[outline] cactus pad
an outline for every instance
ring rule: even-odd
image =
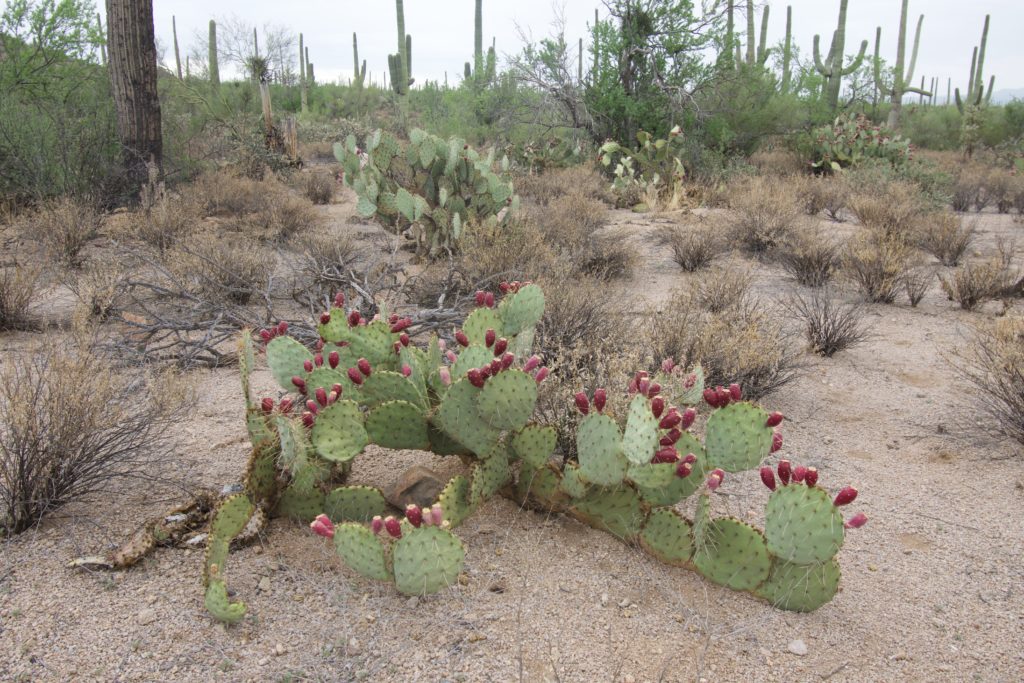
[[[662,562],[673,565],[682,566],[688,562],[693,553],[693,542],[690,522],[686,520],[674,510],[669,508],[657,508],[652,510],[644,526],[640,537],[641,543],[645,550]]]
[[[325,498],[323,493],[317,489],[310,489],[293,484],[285,489],[282,493],[273,512],[273,516],[282,517],[304,521],[311,521],[325,509]]]
[[[329,323],[322,323],[318,324],[317,329],[319,336],[327,342],[336,344],[343,341],[347,341],[349,330],[347,320],[347,312],[342,308],[333,307],[329,309],[330,319]]]
[[[549,510],[555,507],[566,497],[560,488],[561,480],[557,471],[550,464],[536,469],[524,466],[520,472],[517,482],[517,494],[523,499],[529,498],[545,510]]]
[[[509,336],[517,335],[524,331],[538,325],[543,315],[545,304],[544,293],[538,285],[527,285],[514,294],[505,298],[502,302],[499,309],[504,326],[504,333]]]
[[[511,474],[509,468],[507,457],[502,452],[487,458],[474,466],[470,482],[470,492],[469,501],[472,506],[478,505],[483,501],[489,498],[508,482]]]
[[[452,527],[459,526],[471,511],[470,500],[470,481],[464,476],[458,475],[449,481],[439,496],[437,501],[441,506],[444,520],[448,521]]]
[[[271,443],[275,440],[275,435],[272,429],[268,426],[266,417],[259,408],[248,408],[246,412],[246,425],[251,444],[255,447],[259,447]]]
[[[628,463],[622,452],[621,437],[618,425],[608,414],[590,413],[579,422],[576,436],[578,457],[582,476],[588,481],[599,486],[617,486],[625,475]]]
[[[560,489],[572,498],[583,498],[587,493],[589,488],[588,484],[581,474],[580,467],[575,463],[570,462],[566,464],[562,472],[562,478],[560,484]]]
[[[385,515],[388,509],[388,505],[379,489],[367,486],[344,486],[333,489],[326,497],[324,503],[324,513],[334,522],[350,521],[355,522],[367,522],[377,515]]]
[[[369,441],[363,422],[363,417],[356,403],[346,400],[340,400],[320,411],[312,430],[311,437],[313,445],[320,456],[326,460],[333,462],[349,462],[363,450]]]
[[[254,507],[246,494],[235,494],[223,500],[218,507],[210,525],[210,537],[222,538],[229,541],[240,533],[245,527],[253,513]]]
[[[772,443],[773,430],[765,425],[769,416],[766,411],[750,403],[742,402],[732,404],[714,411],[707,421],[705,441],[705,445],[710,468],[719,467],[728,472],[738,472],[756,467],[769,454]]]
[[[266,353],[268,365],[273,376],[280,386],[287,391],[297,391],[291,380],[293,376],[305,377],[304,361],[313,359],[313,354],[300,343],[294,339],[284,336],[273,338],[266,346]]]
[[[434,418],[435,422],[443,431],[476,454],[485,454],[491,451],[497,443],[500,434],[500,430],[486,423],[478,416],[476,408],[479,398],[480,390],[472,386],[466,378],[453,383],[446,394]]]
[[[695,536],[696,548],[693,561],[699,572],[713,582],[738,590],[752,590],[761,584],[768,576],[771,563],[764,538],[760,531],[745,523],[732,518],[719,518],[709,523],[702,539]]]
[[[349,344],[348,349],[354,358],[366,358],[374,367],[381,366],[385,368],[393,366],[396,356],[394,352],[393,345],[398,336],[390,332],[390,325],[382,320],[376,320],[367,325],[349,329],[345,337]]]
[[[429,448],[430,444],[427,432],[427,425],[421,409],[405,401],[390,401],[379,405],[366,415],[366,432],[370,441],[383,447],[399,450],[407,449],[424,450]]]
[[[691,474],[686,478],[674,477],[666,486],[656,487],[637,486],[643,500],[653,505],[673,505],[689,497],[702,485],[707,471],[708,471],[705,452],[701,443],[688,433],[684,433],[676,445],[677,450],[682,454],[694,453],[698,460],[693,464]]]
[[[386,556],[386,548],[370,529],[360,524],[354,523],[343,523],[335,527],[334,541],[337,553],[349,567],[364,577],[380,580],[388,580],[392,577],[387,567]]]
[[[456,583],[464,563],[465,551],[461,541],[448,530],[435,527],[422,527],[411,530],[395,542],[392,551],[393,564],[396,587],[402,593],[408,595],[425,595],[433,593]]]
[[[824,489],[798,484],[780,487],[770,495],[765,512],[765,535],[769,551],[783,560],[799,564],[809,564],[825,562],[836,554],[844,542],[844,529],[842,515]]]
[[[831,600],[837,592],[841,574],[839,565],[834,558],[821,564],[803,565],[790,563],[776,558],[768,579],[755,593],[767,600],[776,607],[793,611],[810,612]]]
[[[557,430],[552,426],[528,425],[513,436],[511,444],[514,453],[528,465],[535,468],[540,467],[547,463],[557,444]]]
[[[477,308],[469,314],[463,324],[462,329],[469,339],[471,344],[484,348],[486,332],[489,328],[494,330],[497,337],[505,335],[502,319],[494,309],[488,308]],[[493,353],[487,360],[493,357]]]
[[[658,420],[652,413],[649,399],[640,395],[636,395],[629,405],[627,422],[622,441],[622,450],[629,462],[635,465],[641,465],[649,463],[659,446]]]
[[[464,376],[472,369],[481,367],[490,363],[494,358],[492,351],[480,345],[474,345],[462,350],[451,370],[451,375],[453,380]]]
[[[645,514],[640,500],[633,488],[623,487],[613,490],[596,490],[584,498],[573,503],[573,511],[593,527],[604,530],[621,539],[627,541],[634,539],[639,533]]]
[[[210,580],[205,593],[205,607],[212,616],[219,621],[226,623],[236,623],[244,617],[247,609],[243,602],[230,602],[224,581],[218,578]]]
[[[382,370],[375,370],[364,382],[359,388],[359,402],[363,405],[371,407],[385,402],[399,400],[419,406],[423,406],[423,398],[412,381],[398,372]]]
[[[677,464],[673,463],[660,463],[656,464],[630,465],[626,477],[640,488],[663,489],[673,484],[676,477]]]
[[[276,448],[264,446],[255,446],[252,451],[247,463],[243,480],[244,489],[252,499],[261,502],[271,500],[277,491],[276,470]]]
[[[477,407],[479,416],[493,427],[503,430],[517,430],[526,425],[533,413],[538,394],[536,381],[528,374],[519,370],[510,369],[499,373],[488,380],[481,391]]]

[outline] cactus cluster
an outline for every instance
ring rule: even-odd
[[[840,0],[840,8],[837,28],[834,34],[827,57],[822,61],[820,49],[820,35],[815,35],[813,41],[813,55],[816,68],[821,75],[826,78],[825,91],[826,100],[831,110],[837,110],[842,78],[854,73],[862,64],[868,45],[868,40],[862,41],[857,57],[852,62],[845,66],[845,35],[848,0]]]
[[[712,494],[723,486],[727,473],[759,467],[782,443],[778,429],[783,417],[744,401],[740,386],[705,387],[701,368],[686,370],[667,360],[656,373],[638,372],[623,390],[629,405],[621,418],[612,414],[607,389],[578,393],[573,400],[582,417],[576,435],[578,459],[553,461],[558,437],[555,427],[532,422],[539,388],[549,371],[529,350],[544,309],[544,294],[536,284],[503,282],[500,302],[491,292],[477,292],[476,304],[449,346],[434,335],[423,349],[412,344],[407,332],[412,320],[384,314],[370,321],[346,307],[343,294],[319,318],[317,345],[311,350],[289,336],[285,323],[243,337],[240,355],[248,430],[253,447],[241,492],[223,499],[210,524],[204,572],[207,610],[216,618],[230,623],[244,617],[246,606],[229,598],[224,571],[232,543],[256,534],[270,515],[310,521],[311,532],[330,539],[346,566],[366,577],[391,582],[407,596],[433,593],[455,583],[463,569],[466,549],[452,530],[496,492],[534,508],[562,512],[642,548],[663,562],[695,570],[715,583],[752,593],[783,609],[810,611],[831,599],[838,588],[839,568],[835,558],[847,529],[864,525],[863,514],[844,522],[839,508],[853,501],[857,491],[848,487],[833,498],[818,486],[818,471],[780,461],[777,470],[763,466],[760,479],[771,489],[764,532],[734,518],[712,516]],[[470,470],[450,480],[432,505],[407,505],[402,516],[391,514],[379,489],[347,483],[352,462],[370,443],[393,449],[421,449],[460,457]],[[253,399],[247,377],[257,351],[265,353],[269,369],[286,394],[281,398]],[[710,407],[702,442],[692,432],[702,403]],[[687,499],[695,499],[690,519],[676,508]]]
[[[898,168],[911,158],[912,150],[909,141],[891,130],[871,123],[866,117],[859,115],[840,114],[831,124],[814,129],[806,154],[814,168],[824,172],[831,172],[858,165],[869,159],[883,160]]]
[[[388,132],[377,130],[366,138],[361,148],[353,135],[334,145],[334,154],[345,171],[345,181],[358,195],[357,211],[364,218],[376,217],[387,225],[403,230],[412,227],[418,240],[419,253],[434,256],[455,249],[464,231],[471,224],[481,222],[502,223],[519,207],[512,185],[495,172],[495,151],[481,155],[460,138],[443,139],[413,128],[408,143],[401,143]],[[500,161],[502,172],[508,169],[507,157]]]
[[[986,94],[984,81],[984,65],[988,33],[990,22],[990,16],[986,14],[980,45],[975,47],[973,52],[970,70],[969,85],[962,99],[959,87],[955,91],[955,100],[957,106],[962,116],[969,107],[979,107],[990,102],[994,87],[995,75],[991,77]]]
[[[398,54],[388,54],[388,64],[392,90],[398,95],[406,95],[410,86],[414,80],[411,76],[411,65],[412,37],[405,32],[405,25],[403,0],[396,0],[396,5],[398,40]]]
[[[932,97],[934,90],[926,91],[922,88],[912,87],[913,76],[915,68],[924,16],[920,15],[916,29],[909,66],[905,67],[908,8],[909,0],[903,0],[902,4],[898,38],[897,55],[891,87],[885,84],[882,77],[882,64],[880,55],[881,27],[877,27],[873,65],[874,78],[877,89],[890,98],[891,108],[888,117],[888,127],[895,130],[899,125],[903,98],[906,93],[916,93],[924,97]]]
[[[675,126],[669,133],[667,139],[655,139],[651,134],[641,130],[637,135],[638,146],[634,151],[614,141],[607,141],[599,150],[598,159],[603,166],[610,167],[614,164],[612,192],[621,197],[632,197],[639,194],[645,201],[630,207],[639,212],[650,210],[649,202],[654,200],[669,208],[677,208],[685,196],[683,185],[685,170],[681,159],[683,155],[683,138],[680,126]]]

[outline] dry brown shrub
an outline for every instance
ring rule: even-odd
[[[521,175],[515,179],[514,184],[517,193],[524,198],[528,198],[543,206],[560,197],[572,194],[578,194],[591,201],[599,204],[609,201],[610,184],[598,171],[591,167],[580,165],[571,167],[550,170],[542,174]]]
[[[730,267],[714,271],[699,280],[696,291],[695,301],[698,306],[711,313],[720,313],[728,310],[742,307],[748,303],[748,297],[752,280],[750,275],[746,270]]]
[[[790,151],[779,149],[771,149],[753,153],[749,158],[749,163],[765,175],[797,175],[807,171],[806,163],[801,159],[800,155]]]
[[[607,208],[580,191],[569,191],[551,199],[547,205],[534,207],[529,211],[531,220],[537,225],[546,242],[562,255],[571,255],[584,249],[595,233],[607,223]]]
[[[803,323],[806,338],[813,352],[828,357],[862,342],[868,337],[869,331],[864,321],[865,312],[863,304],[858,302],[846,303],[836,300],[834,292],[816,290],[807,297],[795,293],[785,304],[791,314]]]
[[[121,307],[124,294],[129,285],[130,274],[125,264],[119,260],[110,259],[100,263],[96,263],[81,273],[73,280],[66,283],[78,300],[80,309],[76,312],[81,319],[104,322]]]
[[[816,226],[804,225],[795,230],[778,253],[778,258],[783,268],[796,279],[799,284],[810,287],[821,287],[831,280],[834,274],[839,267],[841,260],[839,247]]]
[[[843,176],[819,176],[807,178],[806,182],[802,189],[802,195],[805,202],[805,210],[808,215],[815,216],[824,211],[830,219],[836,222],[843,222],[842,212],[848,203],[851,193],[850,187]]]
[[[762,255],[775,248],[787,238],[802,212],[799,200],[798,190],[790,180],[759,176],[733,181],[729,186],[729,205],[732,210],[730,218],[729,235],[732,241],[753,254]]]
[[[302,175],[304,176],[301,184],[304,196],[311,202],[316,205],[325,205],[330,204],[333,198],[336,184],[334,177],[331,174],[324,171],[313,171]]]
[[[577,360],[592,360],[592,357],[621,352],[629,343],[624,311],[615,298],[606,294],[607,285],[597,278],[577,275],[563,267],[552,271],[538,280],[545,293],[545,313],[537,329],[534,348],[544,359],[566,356],[569,351],[576,353]]]
[[[975,164],[965,164],[958,167],[952,189],[952,208],[958,212],[966,212],[980,200],[987,177],[987,170],[982,166]]]
[[[178,277],[187,287],[211,300],[241,305],[247,305],[255,295],[266,292],[276,263],[275,255],[259,244],[237,236],[208,234],[201,239],[201,246],[193,247],[179,246],[168,252],[166,259],[168,269]]]
[[[22,229],[28,238],[41,241],[49,257],[61,266],[68,268],[79,268],[83,261],[82,249],[98,234],[101,222],[101,215],[93,206],[86,202],[67,197],[63,197],[44,204],[36,214],[25,219],[22,224]]]
[[[164,196],[147,211],[141,211],[133,215],[130,225],[131,235],[162,253],[181,241],[185,241],[196,232],[202,217],[195,202],[185,198],[173,200]]]
[[[1024,174],[1015,176],[1011,186],[1013,207],[1015,208],[1019,215],[1024,215]]]
[[[997,423],[1004,432],[1024,444],[1024,320],[1018,317],[1006,317],[993,322],[983,322],[978,325],[970,342],[956,347],[953,353],[956,369],[960,375],[977,389],[976,397],[982,407]]]
[[[0,268],[0,330],[32,329],[35,325],[29,313],[37,294],[41,273],[41,268],[15,264],[10,267]]]
[[[848,243],[843,259],[843,267],[848,277],[856,284],[867,301],[875,303],[893,303],[900,289],[904,286],[906,275],[911,265],[912,251],[903,241],[889,236],[880,230],[866,230],[854,238]]]
[[[985,260],[966,263],[947,277],[940,275],[940,285],[950,300],[958,302],[962,309],[971,310],[981,303],[1001,297],[1012,287],[1017,278],[1016,270],[1012,267],[1013,247],[1001,243],[997,254]]]
[[[187,200],[194,202],[203,216],[214,216],[234,219],[226,227],[254,238],[266,241],[278,241],[287,239],[304,230],[319,226],[322,221],[321,215],[307,199],[296,195],[283,184],[272,178],[260,181],[239,177],[225,171],[201,175],[185,193]]]
[[[1003,214],[1009,213],[1010,209],[1013,205],[1015,185],[1015,177],[1005,170],[1001,169],[992,169],[987,177],[984,192],[990,205],[995,205],[998,213]]]
[[[628,233],[624,230],[595,234],[585,246],[572,256],[577,271],[583,274],[593,276],[605,281],[627,279],[631,277],[640,259],[639,252],[629,239]]]
[[[923,299],[930,289],[935,281],[936,273],[934,268],[927,266],[920,266],[909,269],[904,278],[904,287],[910,303],[912,307],[916,308]]]
[[[663,312],[651,314],[650,338],[648,342],[649,355],[656,359],[673,358],[685,368],[701,362],[705,372],[707,385],[726,385],[736,381],[742,386],[744,395],[754,399],[762,397],[793,380],[799,371],[798,355],[777,316],[763,307],[748,304],[731,308],[720,313],[711,313],[701,307],[692,293],[686,289],[673,292],[670,307]]]
[[[296,244],[298,251],[296,265],[298,280],[304,288],[315,291],[314,298],[319,299],[325,296],[332,296],[349,281],[351,272],[364,253],[352,234],[334,235],[324,232],[314,231],[301,235]]]
[[[280,191],[262,210],[247,215],[233,224],[236,229],[248,236],[267,241],[280,241],[289,239],[304,231],[317,228],[322,222],[322,217],[308,200],[293,195],[285,191]]]
[[[717,256],[724,251],[724,246],[717,230],[708,225],[690,226],[672,224],[659,227],[654,234],[656,242],[672,251],[673,259],[684,271],[693,272],[708,267]]]
[[[946,212],[935,212],[921,217],[917,222],[917,246],[924,251],[936,257],[943,265],[956,267],[973,240],[976,227],[974,223],[964,226],[961,217],[954,213]]]
[[[0,529],[9,534],[24,531],[48,513],[73,500],[89,494],[113,491],[110,486],[118,480],[135,476],[151,482],[162,461],[166,460],[168,431],[190,404],[184,386],[167,376],[156,377],[138,372],[127,373],[116,370],[87,348],[69,349],[67,344],[42,344],[31,354],[15,354],[0,369]]]
[[[918,189],[909,183],[893,182],[887,185],[883,191],[858,192],[851,195],[848,205],[851,211],[862,225],[872,230],[881,231],[889,238],[907,242],[911,242],[916,225],[916,219],[925,209]]]
[[[267,190],[266,183],[239,176],[226,170],[201,174],[197,177],[190,187],[185,191],[189,198],[196,202],[202,215],[224,217],[239,216],[263,210],[267,200]]]

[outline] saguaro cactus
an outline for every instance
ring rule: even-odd
[[[220,84],[217,48],[216,25],[215,20],[210,20],[209,25],[209,37],[208,54],[209,66],[208,66],[210,82],[214,90],[219,90]]]
[[[873,65],[875,83],[879,91],[890,98],[891,106],[887,122],[888,128],[895,129],[899,128],[903,97],[907,93],[916,93],[924,97],[931,97],[933,93],[923,90],[923,80],[921,88],[916,88],[911,85],[915,68],[924,16],[920,15],[917,25],[909,66],[905,69],[907,20],[909,0],[903,0],[899,29],[897,53],[892,84],[887,86],[883,81],[881,68],[880,47],[882,27],[877,27]]]
[[[989,102],[994,88],[995,76],[991,77],[987,94],[985,90],[983,71],[990,19],[990,15],[986,15],[983,30],[980,47],[975,47],[972,58],[968,88],[964,98],[961,97],[960,88],[955,89],[955,99],[958,108],[962,115],[965,110],[965,105],[980,106]]]
[[[172,29],[174,48],[176,68],[176,73],[180,81],[183,78],[179,47],[176,28],[176,17],[172,15]]]
[[[783,52],[783,68],[782,79],[780,89],[782,93],[788,93],[792,76],[792,6],[787,6],[787,16],[786,31]]]
[[[483,48],[482,15],[482,0],[476,0],[475,5],[475,19],[474,24],[475,28],[474,37],[474,60],[473,65],[474,73],[478,78],[481,76],[484,66]]]
[[[840,8],[837,28],[834,33],[829,52],[825,60],[821,60],[820,43],[820,35],[814,35],[813,52],[816,67],[819,73],[827,79],[824,90],[824,94],[831,109],[835,110],[838,106],[838,102],[842,78],[851,74],[857,70],[863,61],[868,45],[868,40],[862,41],[859,53],[852,63],[845,67],[843,65],[845,58],[845,34],[848,0],[840,0]]]
[[[410,75],[411,71],[411,36],[405,33],[404,9],[403,0],[396,0],[397,27],[398,37],[398,54],[388,55],[388,61],[392,88],[397,95],[406,95],[411,81]]]
[[[306,54],[304,46],[304,37],[301,32],[299,35],[299,49],[300,67],[299,71],[300,87],[301,111],[306,114],[308,108],[307,76],[306,71]]]
[[[361,89],[364,85],[366,76],[366,62],[364,59],[360,68],[358,48],[357,34],[353,31],[353,47],[354,69],[354,76],[353,83],[356,87]]]

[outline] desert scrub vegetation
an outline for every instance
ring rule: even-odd
[[[835,292],[819,289],[808,295],[796,294],[792,295],[785,304],[790,313],[801,323],[811,351],[820,355],[828,357],[862,342],[868,337],[869,330],[864,321],[865,312],[862,302],[844,302],[837,300]]]
[[[167,266],[189,289],[211,300],[246,306],[257,295],[264,295],[269,291],[271,278],[276,262],[274,254],[263,246],[246,239],[230,235],[221,236],[212,234],[203,238],[201,247],[178,247],[168,255]]]
[[[831,280],[841,264],[840,247],[818,227],[805,225],[794,230],[778,253],[778,260],[783,269],[795,279],[799,284],[810,287],[822,287]]]
[[[332,175],[324,171],[314,171],[303,174],[301,182],[301,187],[303,195],[314,205],[325,205],[330,204],[333,199],[336,181]]]
[[[974,239],[976,227],[974,223],[964,224],[960,216],[950,212],[937,212],[923,215],[917,220],[916,243],[920,249],[934,256],[945,266],[957,266]]]
[[[888,184],[881,190],[855,192],[849,199],[849,209],[864,227],[882,232],[886,237],[906,242],[910,241],[917,224],[917,217],[926,209],[918,190],[913,184],[896,181]]]
[[[731,240],[753,255],[764,255],[778,246],[789,236],[802,212],[798,197],[794,191],[794,183],[787,179],[779,179],[762,176],[734,180],[729,187],[729,206],[732,211],[728,233]]]
[[[285,185],[273,178],[254,180],[222,170],[201,175],[183,192],[183,200],[195,203],[201,216],[227,219],[226,228],[262,241],[279,241],[286,240],[305,230],[317,227],[323,220],[308,199],[296,195]]]
[[[151,481],[166,452],[169,427],[182,416],[188,403],[185,387],[171,378],[116,370],[89,348],[40,343],[32,352],[12,354],[0,370],[0,530],[8,534],[24,531],[53,510],[85,495],[109,491],[116,480],[136,476]]]
[[[1017,278],[1017,271],[1012,267],[1013,247],[1001,243],[998,248],[998,253],[986,259],[966,263],[948,275],[939,277],[941,288],[951,301],[956,301],[963,310],[972,310],[984,302],[1005,296]]]
[[[734,267],[728,267],[713,271],[698,281],[694,300],[699,307],[713,314],[721,313],[733,309],[739,309],[749,302],[749,291],[753,279],[747,270]]]
[[[689,226],[674,224],[661,226],[654,232],[654,238],[657,244],[670,250],[674,262],[687,272],[694,272],[709,267],[715,258],[724,251],[724,245],[717,231],[711,226],[702,223],[696,226]]]
[[[49,258],[55,263],[64,268],[79,268],[84,260],[83,249],[99,232],[101,221],[100,213],[88,202],[68,197],[62,197],[46,203],[36,212],[22,219],[21,228],[26,238],[39,240],[43,245]]]
[[[165,194],[150,206],[133,214],[127,225],[127,235],[136,239],[149,246],[161,255],[176,244],[186,240],[195,233],[202,218],[198,204],[185,198],[170,198]]]
[[[0,331],[9,330],[30,329],[34,327],[34,323],[30,315],[30,311],[37,293],[41,275],[41,269],[35,266],[15,264],[7,267],[0,267]]]
[[[913,251],[904,241],[881,230],[866,230],[849,241],[843,255],[843,268],[848,278],[853,281],[868,302],[892,304],[904,285],[907,273],[910,268]]]
[[[804,201],[805,211],[809,216],[816,216],[823,212],[834,222],[843,222],[845,218],[843,214],[851,195],[850,185],[841,174],[832,176],[809,176],[799,190]]]
[[[515,177],[515,189],[522,198],[530,200],[541,206],[547,206],[551,201],[567,195],[580,195],[596,204],[600,204],[611,201],[609,183],[595,168],[585,165],[578,165],[565,168],[552,169],[540,174],[523,174]]]
[[[977,324],[968,343],[957,346],[952,355],[958,374],[976,389],[975,396],[985,412],[993,418],[1003,432],[1019,442],[1024,443],[1024,319],[1017,316],[1008,316],[991,321],[985,321]]]
[[[931,288],[936,278],[936,272],[934,268],[927,265],[919,265],[908,270],[904,278],[904,288],[911,306],[916,308]]]

